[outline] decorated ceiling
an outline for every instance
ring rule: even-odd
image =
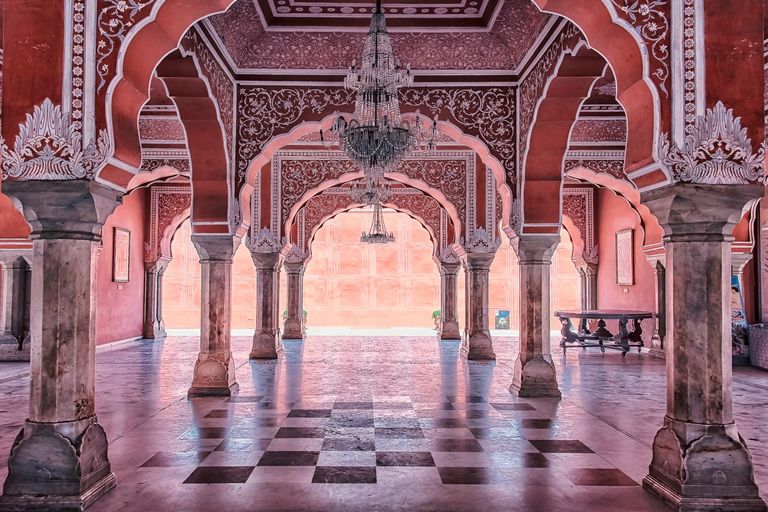
[[[547,24],[551,16],[540,12],[530,0],[443,0],[445,1],[384,3],[387,24],[390,29],[396,58],[417,70],[516,70]],[[237,0],[227,12],[212,17],[204,22],[222,44],[233,65],[241,71],[283,69],[309,70],[314,69],[344,70],[355,60],[360,58],[360,50],[373,8],[373,2],[307,2],[300,0]]]

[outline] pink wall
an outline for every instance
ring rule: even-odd
[[[96,344],[102,344],[142,335],[144,291],[144,278],[143,245],[145,238],[145,221],[147,197],[147,189],[141,189],[124,198],[123,204],[108,219],[103,229],[103,249],[97,261],[97,311]],[[112,278],[113,246],[113,227],[130,230],[130,254],[129,283],[113,283]]]
[[[18,210],[16,210],[11,199],[7,196],[0,194],[0,238],[28,238],[30,233],[30,229],[23,216]]]
[[[598,285],[598,309],[618,309],[655,311],[655,278],[654,273],[643,252],[644,232],[638,215],[629,205],[627,201],[607,189],[599,188],[597,192],[596,227],[599,250]],[[615,233],[626,229],[634,229],[634,284],[630,286],[617,286]],[[643,322],[644,338],[648,344],[653,333],[653,323],[647,320]],[[609,322],[609,329],[616,327]]]

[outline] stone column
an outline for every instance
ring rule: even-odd
[[[32,229],[33,255],[31,293],[31,329],[32,345],[30,369],[31,379],[29,418],[14,443],[8,462],[8,474],[0,501],[0,510],[81,510],[114,487],[116,479],[108,459],[107,437],[95,414],[95,370],[96,276],[96,253],[104,222],[121,202],[121,194],[91,181],[4,182],[3,192],[22,205],[24,214]]]
[[[291,261],[286,259],[284,266],[287,277],[287,309],[284,326],[283,339],[303,339],[305,331],[303,312],[303,279],[305,268],[304,259]]]
[[[489,328],[489,270],[495,256],[495,252],[466,253],[464,262],[465,272],[466,300],[465,304],[466,326],[461,348],[461,355],[471,360],[495,360],[496,356],[493,350],[491,334]]]
[[[162,314],[162,286],[164,273],[170,261],[164,259],[154,262],[149,262],[145,263],[145,314],[143,330],[143,337],[146,339],[156,339],[165,338],[167,335]]]
[[[767,507],[760,497],[754,480],[751,454],[737,430],[732,411],[732,384],[730,298],[732,230],[741,217],[742,207],[748,200],[763,195],[762,185],[716,185],[679,184],[643,193],[642,201],[658,219],[663,229],[666,252],[666,275],[668,332],[666,341],[667,393],[667,409],[663,427],[656,434],[653,445],[653,458],[643,484],[646,489],[679,510],[714,510],[765,511]]]
[[[598,302],[597,298],[598,284],[597,280],[598,272],[598,267],[596,264],[584,263],[579,263],[576,267],[579,274],[581,293],[580,308],[583,310],[594,310],[598,309]]]
[[[458,307],[457,303],[458,285],[458,273],[461,267],[457,256],[455,261],[441,261],[439,269],[441,280],[441,311],[440,338],[443,340],[457,340],[461,339],[461,335],[458,320]]]
[[[200,257],[201,269],[201,346],[199,356],[195,365],[193,381],[188,393],[188,397],[214,396],[229,396],[238,389],[235,374],[235,366],[231,350],[231,318],[232,310],[231,297],[233,256],[241,240],[239,237],[227,234],[213,235],[192,234],[192,241]]]
[[[278,326],[279,312],[279,274],[283,256],[278,252],[252,252],[252,257],[257,273],[256,316],[256,331],[254,335],[252,351],[250,355],[250,359],[275,359],[283,355],[284,351]]]
[[[551,311],[550,306],[550,270],[552,256],[560,240],[559,234],[530,234],[518,236],[511,242],[517,254],[520,268],[520,347],[510,391],[517,396],[526,397],[560,397],[555,368],[550,352]]]
[[[2,266],[2,284],[0,290],[0,361],[30,361],[30,332],[29,320],[30,296],[29,292],[31,275],[29,261],[32,255],[32,250],[0,250],[0,266]]]
[[[655,331],[652,338],[651,343],[650,353],[662,357],[666,356],[665,348],[666,326],[666,270],[664,265],[666,256],[662,255],[655,255],[651,256],[646,256],[654,271],[656,315],[655,324]]]

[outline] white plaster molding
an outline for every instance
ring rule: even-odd
[[[499,247],[501,242],[501,238],[494,238],[492,231],[488,231],[483,227],[479,227],[474,231],[473,236],[466,240],[462,239],[462,245],[465,249],[467,253],[495,253]]]

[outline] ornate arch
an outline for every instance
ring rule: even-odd
[[[179,226],[190,217],[191,203],[192,199],[191,188],[187,186],[157,186],[151,188],[149,228],[144,247],[144,257],[145,263],[154,263],[161,260],[170,261],[172,257],[171,248],[171,242]]]
[[[559,57],[553,73],[544,86],[542,95],[536,105],[524,155],[520,197],[523,222],[516,233],[557,233],[560,229],[562,176],[563,164],[569,143],[570,135],[583,101],[590,95],[593,85],[606,72],[608,65],[600,55],[588,48],[584,42],[577,40],[571,43],[565,42],[565,49]],[[566,47],[570,44],[574,45],[572,49]]]

